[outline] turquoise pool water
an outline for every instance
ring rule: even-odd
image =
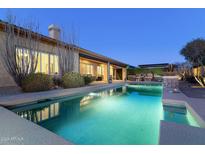
[[[167,107],[163,109],[161,101],[162,86],[128,85],[119,88],[101,91],[99,92],[91,93],[71,99],[71,100],[67,98],[49,101],[39,104],[17,108],[12,111],[16,112],[19,115],[40,125],[46,128],[67,140],[68,140],[75,144],[158,144],[160,120],[165,120],[196,126],[197,124],[191,115],[185,109],[181,109],[180,111]]]

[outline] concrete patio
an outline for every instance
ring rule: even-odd
[[[42,92],[24,93],[22,93],[14,95],[0,97],[0,106],[9,107],[13,107],[18,105],[31,104],[36,103],[43,100],[55,98],[62,97],[69,97],[77,95],[81,95],[86,93],[105,89],[123,85],[126,83],[124,82],[118,82],[120,83],[104,84],[99,84],[88,86],[76,88],[63,89],[59,89],[47,91]]]
[[[205,100],[205,88],[199,87],[198,85],[189,83],[185,81],[181,81],[180,83],[179,81],[179,88],[187,97],[196,98],[204,98]]]
[[[39,145],[54,145],[58,144],[60,145],[69,144],[73,144],[69,142],[60,137],[46,129],[35,124],[34,123],[27,120],[18,116],[14,113],[2,107],[0,107],[0,121],[1,125],[0,130],[0,145],[4,144],[8,145],[16,145],[20,144],[27,145],[34,145],[32,144]]]
[[[203,128],[193,127],[186,125],[181,124],[177,124],[172,122],[161,121],[160,126],[160,139],[159,144],[162,145],[200,145],[205,144],[205,129]]]
[[[182,107],[186,107],[187,109],[192,115],[196,121],[197,121],[201,128],[195,127],[169,122],[161,121],[160,132],[160,144],[187,144],[185,145],[192,144],[205,144],[205,100],[202,96],[202,98],[194,98],[186,96],[183,92],[179,90],[177,93],[173,92],[173,88],[168,87],[164,87],[163,90],[162,103],[167,106]]]

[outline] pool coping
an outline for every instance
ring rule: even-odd
[[[172,91],[172,88],[167,88],[165,87],[163,88],[162,103],[164,105],[176,107],[186,107],[188,110],[192,115],[201,127],[205,128],[205,113],[204,115],[205,110],[203,111],[198,109],[201,109],[202,105],[205,106],[205,105],[201,104],[198,103],[201,102],[205,101],[204,99],[193,98],[187,97],[184,93],[179,90],[179,92],[177,93],[170,92]],[[198,101],[196,108],[195,105],[196,101]]]
[[[0,107],[0,121],[1,125],[0,130],[0,145],[71,145],[72,143],[66,140],[52,132],[36,124],[21,117],[17,115],[13,112],[3,107]]]

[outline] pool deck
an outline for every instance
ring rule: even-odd
[[[0,145],[17,145],[21,144],[26,145],[54,145],[59,144],[57,145],[73,144],[69,142],[60,137],[55,134],[44,128],[39,126],[36,124],[18,116],[14,113],[2,107],[0,107],[0,124],[1,122],[0,131]]]
[[[83,87],[75,88],[63,89],[59,89],[47,91],[39,92],[28,93],[24,93],[8,96],[0,97],[0,106],[8,107],[12,107],[16,106],[21,105],[32,103],[37,103],[37,101],[40,101],[53,98],[62,97],[69,96],[67,97],[83,94],[99,90],[101,90],[118,86],[124,85],[126,83],[124,82],[120,82],[122,83],[105,84],[95,85]]]
[[[203,128],[193,127],[186,125],[182,124],[178,124],[171,122],[161,121],[160,126],[160,139],[159,144],[162,145],[204,145],[205,143],[205,129]]]
[[[18,94],[10,96],[0,97],[0,121],[1,125],[0,130],[0,144],[24,144],[28,145],[35,144],[39,145],[46,144],[44,145],[59,144],[73,144],[67,141],[46,129],[41,127],[36,124],[18,116],[14,113],[6,108],[14,106],[23,105],[28,104],[28,102],[35,103],[39,100],[43,100],[56,97],[73,96],[77,94],[84,94],[95,91],[124,85],[125,81],[120,83],[106,84],[94,85],[85,87],[66,89],[50,90],[52,91],[30,93]],[[197,98],[190,98],[183,94],[182,92],[178,93],[174,93],[170,92],[172,88],[163,88],[163,94],[162,99],[163,105],[176,106],[185,106],[191,113],[195,118],[199,124],[203,128],[194,127],[181,124],[177,124],[172,122],[161,121],[160,125],[160,129],[159,144],[189,144],[205,144],[205,100]],[[144,82],[128,82],[126,83],[139,84],[145,84]],[[146,84],[155,84],[156,83],[151,82],[147,82]],[[159,84],[157,81],[156,84]]]
[[[174,93],[170,91],[173,89],[164,87],[163,89],[163,93],[162,100],[163,105],[173,106],[178,107],[186,107],[198,123],[199,124],[201,128],[189,126],[181,124],[178,124],[170,122],[161,121],[160,132],[160,137],[159,144],[188,144],[186,145],[193,144],[205,144],[205,99],[187,97],[185,94],[180,91],[178,92],[180,93]]]

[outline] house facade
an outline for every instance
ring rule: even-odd
[[[131,66],[124,63],[113,59],[79,47],[78,46],[77,50],[73,50],[70,59],[72,59],[72,65],[71,71],[78,72],[83,75],[91,75],[96,77],[96,81],[108,82],[109,78],[112,77],[112,80],[125,80],[127,75],[127,68]],[[60,40],[60,29],[54,25],[50,25],[48,29],[49,32],[49,36],[45,36],[40,34],[39,44],[38,53],[38,61],[37,65],[36,72],[40,72],[51,75],[57,74],[61,75],[60,59],[57,51],[59,51],[59,46],[56,45],[60,42],[61,46],[60,47],[60,52],[65,52],[65,46],[71,45],[65,43]],[[5,67],[2,62],[2,57],[1,56],[0,69],[0,87],[16,86],[16,84],[8,72],[7,72]],[[4,30],[6,23],[0,20],[0,53],[5,49],[5,44],[4,40],[6,35]],[[19,56],[27,56],[29,59],[28,52],[26,46],[16,46],[16,51]],[[22,27],[15,26],[16,29],[22,29]],[[24,41],[29,41],[22,38],[20,38]],[[32,35],[36,35],[34,32]]]

